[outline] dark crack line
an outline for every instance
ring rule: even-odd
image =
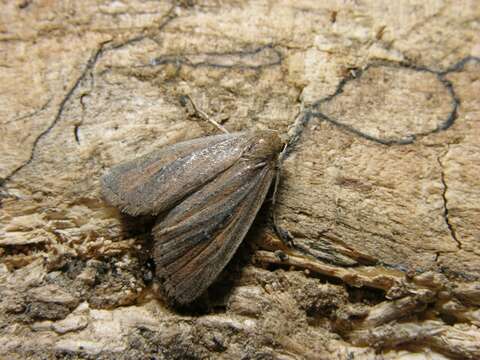
[[[342,129],[371,141],[385,145],[404,145],[413,143],[418,136],[424,136],[448,129],[453,125],[458,115],[458,108],[460,104],[460,100],[457,96],[453,85],[445,76],[452,72],[463,70],[465,65],[469,62],[475,62],[480,63],[480,58],[472,57],[466,57],[445,71],[441,72],[432,70],[425,67],[404,63],[377,62],[369,64],[362,70],[358,70],[352,73],[340,80],[334,93],[323,98],[314,103],[309,107],[302,110],[298,116],[293,129],[293,135],[290,136],[287,147],[281,155],[280,164],[287,158],[293,149],[300,141],[304,129],[312,118],[317,118],[328,122]],[[412,134],[402,139],[381,139],[360,131],[351,126],[334,119],[319,111],[320,105],[332,100],[337,96],[343,93],[344,86],[349,82],[360,78],[364,72],[373,67],[387,67],[404,68],[420,72],[424,72],[435,74],[438,79],[447,91],[451,98],[452,108],[446,119],[435,129],[427,132]],[[443,185],[443,193],[442,193],[444,212],[444,218],[452,238],[456,243],[459,250],[463,247],[457,236],[455,230],[450,221],[449,216],[448,201],[446,195],[448,188],[446,182],[442,164],[440,158],[437,158],[442,170],[441,177],[441,181]],[[404,271],[409,270],[398,264],[390,264],[379,262],[382,266],[398,269]],[[395,240],[382,234],[374,234],[392,241]],[[436,252],[435,261],[438,261],[440,253]]]
[[[67,93],[60,103],[59,108],[51,124],[37,136],[32,145],[32,149],[29,157],[24,163],[20,165],[4,178],[0,180],[0,187],[4,186],[14,176],[25,167],[29,165],[34,159],[35,153],[40,140],[48,134],[57,124],[60,120],[66,104],[71,98],[84,79],[93,68],[104,53],[108,51],[119,49],[131,45],[151,36],[145,35],[138,35],[119,44],[114,44],[107,48],[105,45],[111,42],[111,40],[101,44],[99,48],[91,58],[87,62],[87,64],[79,77]],[[256,54],[267,48],[271,48],[277,55],[277,60],[273,62],[252,67],[246,66],[240,66],[240,67],[257,69],[282,63],[282,57],[280,52],[272,47],[274,46],[270,44],[255,49],[252,51],[238,51],[225,54],[249,56]],[[174,12],[176,6],[172,6],[165,16],[165,20],[158,26],[157,31],[160,32],[177,16]],[[225,68],[235,67],[235,65],[231,66],[225,66],[218,64],[199,63],[191,65],[195,67],[200,66],[227,67]],[[79,125],[75,125],[74,130],[75,141],[80,145],[79,130]],[[41,108],[48,106],[50,101]],[[206,53],[212,55],[215,53]],[[29,116],[34,116],[34,113]]]
[[[75,141],[79,146],[81,142],[80,139],[80,128],[83,124],[86,110],[86,106],[84,101],[85,97],[89,96],[93,89],[95,85],[95,77],[92,71],[89,72],[90,81],[89,90],[86,91],[79,96],[79,102],[81,106],[82,111],[81,112],[81,121],[78,123],[74,124],[74,127],[73,132]],[[84,79],[85,80],[86,76]]]
[[[448,190],[448,187],[446,182],[443,164],[440,158],[441,157],[437,157],[437,161],[440,167],[441,175],[440,179],[443,186],[442,196],[443,202],[443,217],[452,238],[456,243],[458,249],[462,249],[462,244],[459,240],[456,233],[455,229],[451,223],[449,215],[448,200],[446,195]]]
[[[471,56],[467,56],[450,67],[446,70],[438,73],[444,76],[450,73],[456,72],[464,70],[465,65],[471,62],[474,62],[480,64],[480,57]]]
[[[453,84],[445,76],[453,72],[462,71],[467,63],[473,62],[480,63],[480,58],[473,56],[467,56],[444,71],[436,71],[426,67],[404,62],[397,63],[386,61],[377,61],[366,65],[364,69],[358,69],[349,73],[348,75],[341,79],[333,93],[315,102],[307,108],[303,109],[304,117],[304,121],[298,124],[299,128],[294,130],[295,136],[289,142],[289,146],[294,147],[300,140],[303,130],[312,118],[317,118],[328,122],[339,128],[370,141],[383,145],[406,145],[414,143],[417,138],[447,130],[454,124],[458,116],[458,109],[460,105],[460,100],[456,94]],[[342,94],[345,86],[350,82],[359,79],[369,68],[380,67],[402,68],[420,72],[425,72],[434,74],[447,91],[451,99],[451,109],[445,120],[433,130],[420,133],[411,134],[401,139],[382,139],[356,129],[354,127],[332,118],[320,111],[321,105],[330,101]],[[291,151],[286,151],[283,160],[287,158]]]
[[[74,84],[67,93],[60,103],[59,108],[56,115],[54,119],[48,127],[40,133],[34,141],[32,145],[32,149],[29,157],[24,163],[19,166],[8,175],[1,181],[0,186],[4,185],[8,181],[17,173],[22,169],[33,161],[35,152],[38,145],[41,139],[49,133],[55,126],[58,123],[65,108],[66,103],[69,101],[76,89],[78,88],[82,81],[98,60],[104,50],[105,43],[100,46],[100,47],[95,53],[88,61],[84,69],[79,77]]]
[[[109,50],[115,50],[134,44],[143,40],[147,38],[151,39],[153,37],[149,35],[139,35],[131,38],[121,43],[112,45]],[[163,30],[171,21],[177,17],[177,16],[174,11],[176,7],[174,4],[162,18],[162,20],[164,19],[156,29],[156,33],[163,31]]]
[[[40,140],[48,134],[59,122],[63,113],[66,104],[71,98],[84,79],[93,68],[104,53],[108,51],[120,48],[131,44],[141,40],[147,36],[137,36],[127,40],[121,44],[113,45],[107,48],[106,45],[111,42],[111,40],[101,43],[100,46],[94,54],[88,61],[84,69],[73,85],[64,97],[60,103],[59,108],[51,124],[37,136],[33,143],[29,158],[24,163],[20,165],[4,178],[0,178],[0,187],[2,187],[16,175],[20,171],[34,160],[35,153]],[[162,31],[167,24],[177,16],[174,13],[174,6],[172,6],[166,15],[166,20],[159,25],[158,31]],[[75,138],[78,144],[79,142],[78,133],[77,135],[78,128],[77,126],[74,131]]]
[[[453,125],[458,115],[458,109],[460,102],[456,94],[452,83],[444,77],[444,72],[438,72],[426,67],[402,62],[398,63],[394,63],[386,61],[378,61],[366,65],[365,69],[359,69],[350,74],[340,81],[334,93],[313,103],[311,108],[316,110],[312,112],[312,116],[325,120],[340,128],[371,141],[384,145],[404,145],[414,143],[417,138],[426,136],[435,133],[446,130]],[[434,74],[447,91],[451,99],[451,109],[445,120],[440,123],[435,129],[424,132],[410,134],[402,138],[384,139],[370,135],[338,120],[334,119],[323,113],[320,109],[322,104],[327,103],[343,93],[344,88],[348,83],[359,79],[371,68],[378,68],[383,67],[403,69]]]
[[[283,57],[279,50],[276,49],[273,44],[263,45],[252,50],[235,51],[227,52],[210,52],[194,54],[170,55],[164,55],[154,59],[148,64],[137,65],[136,68],[154,67],[164,65],[173,64],[179,66],[187,66],[193,68],[206,67],[222,69],[258,70],[269,67],[279,65],[283,62]],[[193,57],[198,56],[214,56],[218,57],[223,56],[236,56],[242,58],[258,54],[266,49],[270,49],[275,53],[276,59],[272,61],[258,65],[243,65],[235,64],[229,65],[206,61],[192,62],[186,58],[189,56]]]
[[[74,137],[77,144],[80,145],[79,130],[80,125],[78,124],[74,126]]]
[[[378,138],[363,132],[349,125],[343,123],[328,116],[321,112],[317,111],[311,113],[312,117],[315,117],[328,122],[341,129],[354,134],[368,140],[384,145],[403,145],[410,144],[414,142],[417,137],[413,135],[409,136],[402,139],[384,139]]]
[[[302,111],[304,115],[304,121],[298,124],[299,128],[294,131],[295,135],[289,142],[289,146],[294,147],[300,140],[303,130],[312,118],[317,118],[328,122],[339,128],[370,141],[384,145],[406,145],[414,143],[418,138],[449,129],[455,122],[458,116],[458,109],[461,102],[457,95],[452,82],[446,79],[446,75],[463,70],[466,64],[471,62],[480,63],[480,58],[473,56],[467,56],[444,71],[436,71],[426,67],[404,62],[377,61],[366,65],[364,69],[356,69],[340,80],[334,93],[323,98],[315,102],[307,108]],[[424,132],[411,134],[401,139],[382,139],[361,131],[352,126],[330,117],[320,111],[321,105],[330,101],[343,93],[343,90],[347,83],[358,79],[370,68],[385,67],[410,69],[414,71],[434,74],[447,91],[451,99],[451,110],[444,121],[439,124],[435,129]],[[283,160],[288,156],[291,151],[287,150]]]
[[[84,100],[85,97],[89,96],[94,86],[95,81],[94,76],[91,72],[90,74],[91,78],[91,82],[90,89],[89,91],[81,95],[80,96],[80,102],[79,100],[82,110],[81,121],[77,124],[74,125],[74,127],[73,131],[75,140],[78,145],[80,145],[80,127],[83,123],[84,119],[84,115],[86,110],[86,106]]]
[[[458,108],[460,104],[460,100],[457,96],[452,83],[441,75],[442,74],[437,74],[437,78],[442,84],[448,92],[451,98],[452,109],[445,121],[441,123],[437,128],[431,131],[417,134],[420,136],[424,136],[442,131],[449,129],[453,125],[455,121],[458,116]]]

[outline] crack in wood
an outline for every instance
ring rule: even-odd
[[[91,71],[102,56],[108,51],[118,49],[143,39],[147,36],[140,35],[142,36],[136,36],[120,44],[112,45],[109,49],[105,46],[113,41],[109,40],[101,43],[99,47],[95,52],[88,60],[81,74],[77,79],[74,84],[66,94],[60,103],[59,108],[53,120],[48,127],[37,136],[33,142],[31,151],[28,159],[16,168],[9,174],[2,179],[0,177],[0,187],[2,187],[20,171],[27,166],[34,160],[35,152],[40,141],[44,137],[57,125],[60,120],[66,105],[82,82]],[[174,7],[172,7],[165,16],[166,20],[161,23],[158,28],[158,31],[162,31],[168,23],[177,16],[173,13]],[[78,143],[77,134],[76,129],[75,132],[75,137]]]
[[[371,141],[384,145],[406,145],[414,143],[418,137],[422,137],[442,131],[446,130],[452,126],[458,115],[457,111],[460,103],[455,91],[452,83],[444,77],[451,71],[456,71],[462,66],[458,65],[453,70],[441,72],[430,69],[426,67],[404,62],[397,63],[388,61],[380,61],[367,64],[364,69],[357,69],[353,72],[351,72],[339,82],[334,93],[323,98],[313,103],[311,114],[312,116],[328,122],[342,129]],[[451,109],[445,119],[433,130],[422,132],[409,134],[402,138],[392,139],[386,139],[374,136],[357,129],[354,127],[344,123],[340,120],[334,119],[328,116],[321,111],[321,105],[329,102],[338,96],[343,95],[344,88],[349,82],[360,79],[370,68],[378,68],[380,67],[402,69],[407,69],[418,72],[425,72],[435,75],[437,79],[447,91],[451,99]]]
[[[448,150],[441,156],[437,156],[437,161],[440,167],[441,172],[440,175],[440,180],[442,184],[443,188],[442,192],[443,208],[443,217],[449,231],[451,237],[456,243],[458,249],[462,249],[462,243],[458,238],[454,227],[451,222],[450,218],[447,195],[448,187],[445,177],[444,166],[441,158],[445,156],[448,152]]]
[[[97,62],[104,50],[104,45],[107,43],[102,43],[96,51],[93,56],[91,56],[81,74],[77,79],[74,84],[67,93],[60,103],[59,108],[53,120],[48,127],[39,134],[34,141],[32,145],[32,149],[29,157],[24,163],[19,166],[3,179],[3,180],[0,184],[0,186],[4,186],[6,182],[10,180],[17,173],[33,161],[35,153],[37,146],[42,138],[48,134],[57,124],[59,122],[64,110],[66,104],[70,99],[75,91],[79,86],[84,78]]]

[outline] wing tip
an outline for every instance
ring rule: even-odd
[[[100,181],[101,185],[101,195],[104,200],[110,205],[119,209],[123,213],[125,213],[131,216],[137,216],[142,215],[142,213],[138,206],[128,205],[118,194],[114,189],[115,180],[114,179],[115,175],[110,172],[101,177]]]
[[[160,280],[161,284],[160,289],[160,295],[168,301],[172,305],[177,307],[181,307],[189,305],[193,303],[201,297],[205,293],[206,289],[202,290],[203,291],[197,293],[189,292],[178,293],[175,285],[171,283],[167,277],[163,274],[161,272],[157,272],[156,277]]]

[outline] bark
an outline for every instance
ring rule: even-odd
[[[2,2],[0,27],[1,73],[0,142],[0,358],[74,358],[137,359],[225,358],[320,359],[480,358],[480,250],[480,154],[480,38],[478,34],[479,2],[406,1],[397,3],[328,1],[238,2],[189,1],[171,2],[135,1],[103,1],[59,2],[22,0]],[[153,276],[150,236],[152,218],[129,218],[102,201],[98,179],[110,167],[168,144],[215,133],[216,129],[200,119],[184,101],[186,94],[213,119],[231,131],[269,128],[298,139],[283,164],[275,207],[267,202],[237,255],[203,298],[188,308],[174,308],[161,296],[161,282]],[[270,218],[274,210],[280,227],[292,234],[294,246],[287,246],[275,235]],[[303,121],[303,127],[292,127],[295,119]]]

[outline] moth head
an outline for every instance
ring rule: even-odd
[[[251,137],[251,141],[248,147],[244,153],[244,156],[251,159],[255,158],[262,159],[274,158],[283,148],[283,143],[280,137],[276,131],[268,130],[264,130],[262,131],[257,131],[253,132]]]

